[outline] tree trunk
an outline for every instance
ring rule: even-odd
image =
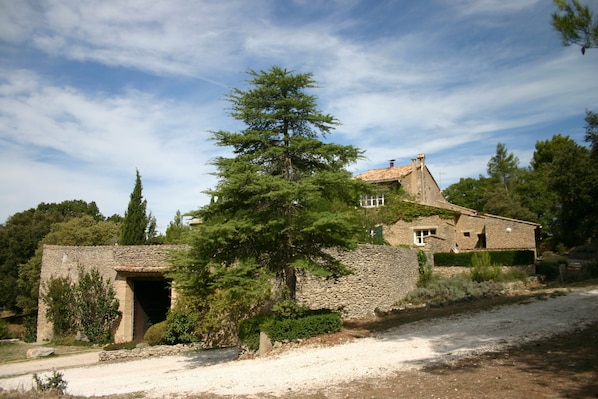
[[[285,299],[294,300],[296,299],[296,289],[297,281],[296,272],[295,268],[287,266],[284,270],[284,279],[287,291],[284,295]]]

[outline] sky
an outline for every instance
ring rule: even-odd
[[[226,95],[234,88],[247,89],[248,70],[267,70],[275,65],[299,73],[312,73],[319,87],[308,92],[316,96],[319,109],[342,122],[325,140],[362,149],[366,158],[348,167],[353,174],[387,166],[392,158],[396,165],[408,164],[420,152],[442,189],[462,178],[486,175],[487,162],[501,142],[519,158],[521,168],[529,165],[536,143],[561,133],[584,145],[585,109],[598,111],[598,49],[590,49],[583,56],[577,46],[564,47],[550,23],[555,7],[550,0],[151,0],[0,0],[0,224],[13,214],[45,204],[73,200],[95,201],[103,215],[125,214],[138,170],[149,209],[163,232],[179,210],[184,214],[210,202],[204,191],[216,187],[214,157],[231,156],[230,149],[217,146],[211,139],[212,130],[240,131],[245,127],[230,116]],[[598,0],[582,0],[598,14]]]

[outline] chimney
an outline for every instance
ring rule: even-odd
[[[420,164],[423,165],[424,163],[425,158],[425,154],[423,153],[419,153],[417,156],[417,158]]]
[[[396,160],[392,159],[390,161],[390,168],[394,167],[394,163],[395,161]]]

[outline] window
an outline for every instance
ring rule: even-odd
[[[375,195],[365,195],[361,196],[360,201],[360,206],[363,207],[376,207],[383,206],[384,204],[384,194],[379,194]]]
[[[423,246],[425,245],[424,238],[432,235],[436,235],[436,229],[434,228],[430,228],[426,229],[420,229],[414,230],[414,244],[418,246]]]

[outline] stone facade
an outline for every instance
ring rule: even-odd
[[[181,246],[65,246],[45,245],[43,250],[42,265],[40,276],[40,294],[44,291],[45,284],[52,278],[69,276],[76,283],[79,267],[89,270],[94,267],[105,280],[111,280],[119,302],[119,309],[123,315],[115,333],[115,342],[127,342],[133,339],[135,299],[134,292],[135,279],[164,279],[161,272],[169,266],[168,258],[171,251],[186,248]],[[46,318],[46,306],[40,298],[38,305],[38,318],[37,341],[51,340],[53,334],[52,325]]]
[[[345,318],[372,316],[375,309],[387,310],[411,289],[415,288],[418,277],[418,266],[416,253],[410,250],[386,246],[365,245],[355,251],[339,253],[334,255],[352,270],[354,274],[336,279],[324,279],[305,275],[300,277],[297,288],[297,297],[300,302],[315,309],[320,308],[342,309]],[[142,336],[143,319],[138,314],[151,313],[140,305],[136,288],[146,281],[164,280],[163,273],[169,265],[169,255],[171,251],[185,249],[185,246],[61,246],[45,245],[43,253],[40,286],[40,293],[48,280],[54,277],[70,276],[76,282],[79,266],[87,269],[96,268],[105,279],[111,281],[116,292],[122,316],[115,333],[115,342],[127,342]],[[37,340],[41,342],[52,339],[52,325],[46,318],[46,306],[40,299],[39,303]],[[174,295],[169,292],[171,301]]]
[[[416,252],[411,250],[389,246],[363,245],[356,251],[334,254],[340,261],[352,270],[353,274],[336,279],[328,279],[305,275],[298,280],[297,300],[313,309],[325,308],[334,309],[341,309],[345,318],[357,318],[375,316],[375,310],[387,311],[391,309],[396,302],[416,287],[418,277],[418,265]]]
[[[541,226],[535,223],[492,215],[479,213],[475,210],[462,207],[447,202],[433,176],[425,164],[425,154],[419,154],[416,159],[412,159],[411,165],[395,166],[394,161],[386,168],[369,170],[355,177],[372,184],[389,187],[395,190],[401,187],[417,203],[437,208],[455,211],[455,219],[445,219],[438,216],[422,217],[411,222],[399,221],[392,225],[383,225],[383,236],[386,241],[395,246],[405,246],[421,250],[429,254],[437,252],[466,251],[481,249],[493,250],[522,249],[535,251],[537,231]],[[426,231],[427,236],[422,240],[416,240],[416,231]],[[433,230],[435,234],[427,234]]]

